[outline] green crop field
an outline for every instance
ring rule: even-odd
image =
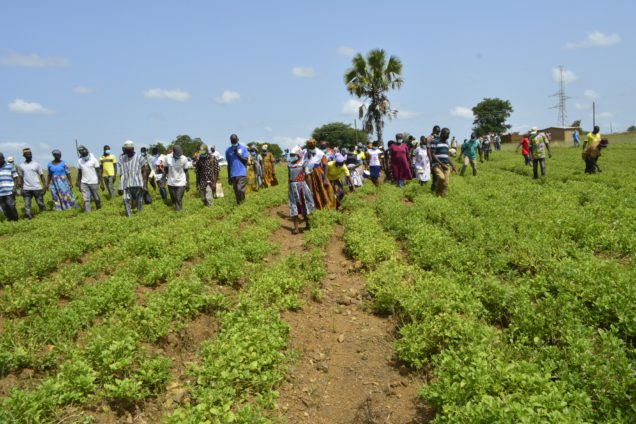
[[[604,172],[586,176],[578,148],[554,147],[554,158],[547,161],[547,178],[536,181],[521,157],[507,148],[479,167],[478,177],[452,175],[448,198],[437,198],[413,181],[401,190],[387,183],[375,189],[370,183],[345,198],[342,212],[317,212],[300,251],[283,252],[273,235],[285,222],[270,211],[288,201],[286,184],[248,195],[246,203],[236,207],[230,188],[211,208],[204,208],[193,189],[187,194],[181,214],[157,200],[132,218],[124,218],[121,200],[107,201],[101,211],[45,212],[31,221],[0,222],[0,283],[0,422],[40,423],[103,422],[108,410],[121,413],[154,407],[156,422],[176,423],[285,422],[284,412],[277,407],[278,391],[299,354],[290,348],[291,332],[281,314],[320,300],[321,283],[326,276],[326,248],[337,224],[344,227],[345,254],[362,265],[355,270],[366,280],[369,312],[393,316],[397,326],[393,355],[421,380],[420,399],[431,409],[434,423],[529,423],[636,422],[636,261],[636,143],[633,134],[610,136],[610,146],[598,161]],[[213,329],[187,348],[187,359],[175,345],[184,344],[194,323],[206,318]],[[178,402],[165,404],[166,393],[179,390]]]

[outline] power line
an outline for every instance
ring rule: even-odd
[[[558,118],[557,122],[560,122],[562,127],[566,127],[567,120],[567,116],[566,101],[572,97],[566,96],[564,87],[565,85],[563,73],[564,73],[564,68],[561,64],[559,67],[559,91],[551,97],[558,97],[558,104],[551,108],[558,109]]]

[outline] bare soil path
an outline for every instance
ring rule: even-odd
[[[307,294],[306,304],[298,311],[285,312],[282,317],[291,327],[291,347],[299,353],[298,358],[291,367],[285,383],[280,388],[279,411],[287,423],[366,423],[424,423],[428,412],[417,393],[424,381],[395,362],[393,346],[395,324],[391,319],[377,316],[366,309],[367,295],[364,276],[354,271],[354,264],[344,255],[343,226],[337,226],[333,238],[326,248],[326,262],[327,276],[323,284],[323,298],[321,302],[312,301]],[[291,223],[287,221],[274,235],[282,247],[281,252],[302,249],[302,237],[290,234]],[[282,220],[286,209],[282,207],[276,212]]]

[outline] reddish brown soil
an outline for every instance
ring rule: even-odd
[[[326,249],[326,260],[327,276],[323,284],[323,297],[320,303],[307,299],[307,304],[297,311],[284,313],[283,318],[291,327],[291,347],[298,352],[298,358],[290,367],[286,382],[279,388],[280,396],[278,403],[279,412],[286,423],[426,423],[427,409],[416,393],[423,384],[423,380],[396,364],[392,344],[394,336],[395,323],[390,319],[377,316],[367,311],[366,305],[367,296],[364,277],[353,270],[352,262],[343,254],[342,226],[337,226],[334,237]],[[281,254],[302,249],[302,238],[290,233],[291,224],[284,222],[283,227],[275,233],[276,241],[282,245]]]

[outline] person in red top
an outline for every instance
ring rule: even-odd
[[[525,136],[517,146],[515,152],[516,154],[521,146],[522,150],[522,154],[525,160],[525,165],[529,167],[532,163],[530,156],[529,140],[529,136]]]
[[[412,176],[408,156],[408,147],[405,143],[403,145],[404,137],[402,133],[397,134],[395,144],[390,145],[391,166],[393,179],[398,187],[404,187],[406,180],[411,180]]]

